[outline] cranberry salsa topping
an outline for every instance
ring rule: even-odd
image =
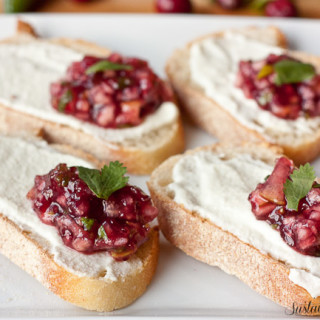
[[[286,55],[280,55],[270,54],[266,59],[259,61],[240,61],[239,68],[236,82],[236,86],[242,89],[246,97],[255,100],[260,108],[269,111],[274,115],[280,118],[294,120],[301,116],[308,117],[320,116],[320,75],[316,74],[315,69],[312,65],[303,63]]]
[[[267,177],[265,182],[258,184],[257,188],[248,196],[252,207],[252,211],[258,220],[266,220],[271,226],[279,231],[284,241],[291,247],[302,254],[313,256],[320,256],[320,186],[315,180],[315,174],[313,169],[309,164],[295,168],[293,162],[285,157],[281,157],[277,162],[271,175]]]
[[[146,61],[140,59],[123,57],[115,52],[107,58],[100,58],[89,56],[84,57],[82,61],[72,63],[68,68],[64,78],[52,84],[50,88],[52,106],[58,111],[66,114],[70,114],[81,120],[90,122],[104,128],[119,128],[138,125],[143,121],[144,117],[152,113],[165,101],[172,101],[173,97],[171,90],[166,83],[159,78],[151,69]]]
[[[69,167],[65,164],[59,164],[47,174],[35,177],[35,183],[32,189],[28,192],[27,196],[32,202],[33,209],[43,223],[56,227],[65,245],[79,252],[86,254],[102,251],[106,251],[117,260],[127,260],[146,239],[150,230],[149,224],[157,215],[158,211],[152,204],[150,197],[137,187],[127,184],[129,178],[124,176],[126,169],[118,162],[111,162],[109,166],[104,166],[101,170],[89,169],[81,167]]]

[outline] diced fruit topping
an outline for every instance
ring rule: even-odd
[[[162,13],[190,13],[192,10],[191,1],[189,0],[155,0],[155,4],[157,12]]]
[[[260,195],[265,199],[275,204],[281,205],[285,205],[285,197],[283,189],[283,186],[287,179],[287,178],[292,172],[294,168],[294,165],[292,161],[283,157],[278,160],[276,164],[273,174],[270,175],[265,183],[261,185],[260,191]]]
[[[261,108],[270,112],[274,115],[280,118],[294,120],[300,116],[313,117],[320,115],[320,75],[316,74],[315,69],[312,65],[300,62],[286,55],[280,55],[270,54],[266,59],[259,61],[241,61],[239,64],[239,69],[237,77],[236,86],[242,89],[245,95],[249,99],[254,99]]]
[[[219,0],[217,1],[220,5],[220,6],[224,8],[224,9],[231,10],[238,8],[243,4],[243,0]]]
[[[297,11],[292,1],[288,0],[273,0],[275,1],[268,2],[265,7],[265,12],[266,16],[273,17],[293,17],[297,16]]]
[[[277,162],[273,171],[264,183],[260,183],[254,191],[249,195],[252,211],[258,220],[265,220],[280,232],[281,236],[286,243],[294,249],[302,254],[314,256],[320,256],[320,185],[315,182],[315,174],[313,168],[308,164],[295,169],[291,160],[281,157]]]
[[[88,56],[84,57],[82,61],[72,63],[69,67],[64,78],[52,84],[50,88],[52,106],[58,111],[63,113],[72,115],[81,120],[90,122],[105,128],[118,128],[139,125],[147,115],[152,114],[164,101],[172,101],[173,94],[169,86],[156,75],[151,69],[146,61],[140,59],[123,57],[115,53],[106,58],[100,58]]]
[[[127,260],[147,238],[150,230],[149,223],[156,218],[158,211],[152,204],[150,197],[137,187],[127,184],[128,178],[124,176],[126,169],[118,162],[114,162],[100,171],[81,167],[69,167],[65,164],[60,164],[48,173],[42,176],[36,176],[33,188],[28,193],[26,197],[32,201],[33,209],[43,223],[56,227],[65,245],[84,254],[90,254],[101,251],[106,251],[117,260]]]

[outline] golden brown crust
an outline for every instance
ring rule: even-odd
[[[19,134],[22,135],[34,135],[41,131],[44,140],[55,146],[63,145],[64,146],[69,145],[68,153],[81,156],[81,151],[88,155],[92,156],[91,160],[97,167],[101,167],[107,162],[117,160],[124,163],[130,173],[137,174],[148,174],[168,157],[174,154],[184,151],[184,135],[182,123],[180,119],[170,128],[164,128],[166,139],[160,141],[155,137],[155,148],[144,148],[124,146],[117,144],[111,142],[107,143],[97,139],[92,136],[81,131],[77,131],[70,127],[34,117],[34,116],[15,111],[0,104],[0,132],[11,135]]]
[[[62,125],[51,121],[40,119],[34,116],[19,112],[0,104],[0,132],[12,135],[20,134],[33,134],[39,131],[43,132],[43,138],[50,143],[57,145],[61,144],[70,146],[70,151],[78,149],[97,158],[94,162],[99,167],[107,162],[117,160],[123,162],[131,174],[148,174],[168,157],[174,154],[181,153],[184,149],[184,136],[182,123],[180,117],[173,123],[142,137],[139,141],[135,140],[129,145],[125,143],[117,143],[105,141],[96,138],[91,135],[75,129],[66,125]],[[102,56],[109,55],[111,51],[88,42],[81,40],[75,40],[59,38],[50,40],[51,42],[72,48],[79,51]],[[2,41],[2,43],[9,42],[26,41],[35,36],[32,27],[24,22],[18,21],[18,34],[12,38]],[[24,35],[27,40],[22,40]]]
[[[166,187],[172,180],[172,169],[174,165],[183,155],[169,158],[152,173],[148,186],[153,200],[159,211],[158,221],[162,232],[169,241],[189,255],[212,266],[217,266],[226,272],[237,277],[259,293],[288,308],[306,306],[310,303],[314,306],[320,305],[320,297],[314,300],[305,289],[294,284],[289,278],[289,266],[262,253],[250,245],[243,242],[231,233],[223,230],[208,220],[202,218],[195,212],[191,212],[175,202]],[[261,145],[242,146],[233,152],[250,152],[258,158],[261,153],[261,160],[269,162],[277,157],[279,150],[271,148],[267,145]],[[220,153],[230,152],[231,147],[226,147],[218,144],[205,149]],[[320,315],[320,310],[316,311],[305,312],[310,315]],[[199,148],[189,152],[194,153],[205,148]]]
[[[166,63],[166,72],[171,83],[178,97],[180,104],[189,117],[199,126],[225,143],[231,143],[238,144],[244,141],[255,143],[256,142],[267,142],[271,139],[258,132],[243,125],[225,109],[210,98],[205,96],[203,92],[195,86],[191,86],[189,82],[189,73],[181,76],[177,76],[177,70],[186,68],[185,62],[185,58],[181,59],[182,56],[186,57],[188,48],[195,42],[205,38],[214,36],[218,37],[224,34],[220,32],[199,38],[186,45],[185,49],[176,50]],[[278,144],[284,151],[287,156],[294,160],[295,164],[297,165],[312,161],[320,154],[320,130],[317,130],[314,134],[310,135],[308,139],[303,139],[300,144],[293,140],[292,143]],[[294,56],[306,62],[312,63],[320,66],[320,58],[299,52],[290,51],[290,55]],[[276,28],[272,28],[276,31],[276,41],[278,46],[286,48],[287,42],[283,33]]]
[[[17,23],[16,32],[18,33],[27,34],[33,37],[37,37],[38,36],[36,32],[33,27],[29,24],[21,20],[18,20]]]
[[[143,263],[143,267],[116,281],[97,279],[99,278],[80,277],[67,271],[62,267],[56,264],[52,257],[35,241],[25,232],[7,218],[0,214],[0,252],[39,281],[50,290],[67,301],[76,305],[90,310],[103,311],[110,311],[124,307],[130,304],[144,293],[152,278],[156,270],[158,255],[158,231],[155,227],[151,232],[148,241],[141,246],[136,254],[140,258]]]

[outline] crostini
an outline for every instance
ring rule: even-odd
[[[253,144],[239,147],[216,145],[198,148],[183,155],[171,157],[154,171],[148,184],[152,199],[159,211],[159,226],[166,238],[173,244],[189,255],[212,266],[217,266],[226,272],[236,276],[259,293],[290,309],[300,308],[302,314],[319,315],[320,291],[319,245],[320,231],[319,215],[320,194],[313,170],[308,163],[299,169],[295,168],[292,161],[282,156],[280,150],[265,144]],[[296,207],[291,206],[295,200]]]
[[[286,49],[286,38],[280,30],[274,27],[250,27],[236,30],[229,30],[205,36],[193,41],[183,48],[176,50],[167,62],[166,69],[168,77],[185,111],[195,123],[224,142],[240,143],[246,141],[271,143],[282,148],[287,156],[294,160],[295,164],[303,164],[316,158],[320,152],[320,78],[319,74],[320,58],[309,54],[293,51]]]
[[[0,252],[35,278],[51,291],[67,301],[89,310],[110,311],[127,306],[144,293],[155,272],[158,255],[158,229],[148,224],[157,216],[157,210],[152,204],[150,198],[138,188],[128,184],[128,178],[124,176],[125,168],[118,162],[111,162],[109,166],[104,166],[101,171],[93,169],[92,162],[59,152],[43,141],[24,140],[17,137],[0,136],[0,169],[2,173],[0,188]]]
[[[8,134],[15,134],[22,131],[29,133],[42,129],[45,138],[49,143],[69,145],[90,154],[96,158],[96,164],[100,167],[106,162],[118,160],[124,163],[130,173],[141,174],[148,174],[168,156],[182,152],[184,148],[183,130],[179,112],[170,86],[154,73],[146,61],[136,58],[128,58],[88,42],[69,39],[41,39],[35,36],[33,27],[19,20],[16,35],[0,42],[0,76],[1,80],[0,93],[0,130]]]

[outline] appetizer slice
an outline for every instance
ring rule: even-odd
[[[281,147],[288,156],[297,164],[302,164],[312,160],[320,154],[320,91],[319,58],[308,54],[285,49],[286,43],[285,36],[275,27],[253,27],[226,31],[206,36],[193,41],[185,47],[176,51],[167,62],[166,72],[181,102],[183,108],[198,125],[217,137],[222,141],[236,143],[246,141],[260,141],[271,143]]]
[[[239,147],[216,145],[196,149],[179,156],[171,157],[154,171],[148,184],[152,198],[159,211],[159,225],[166,238],[173,244],[189,255],[208,264],[219,267],[226,272],[237,277],[259,293],[290,309],[297,308],[304,314],[319,315],[320,289],[320,230],[319,217],[320,195],[313,169],[307,164],[299,169],[295,168],[292,161],[282,156],[278,149],[265,144],[253,144]]]
[[[152,278],[156,268],[158,253],[158,228],[149,225],[157,215],[157,209],[152,205],[150,197],[137,187],[128,184],[128,177],[124,176],[126,169],[118,162],[113,162],[99,170],[93,169],[90,162],[56,151],[42,141],[26,141],[19,138],[0,136],[1,151],[0,156],[0,167],[2,174],[2,182],[0,186],[0,252],[37,279],[50,290],[67,301],[87,309],[101,311],[109,311],[127,306],[142,295]]]
[[[107,162],[118,160],[125,164],[129,172],[139,174],[148,174],[168,156],[181,152],[184,147],[183,131],[178,108],[175,104],[172,91],[168,84],[156,75],[146,61],[136,58],[129,58],[83,41],[68,39],[40,39],[35,36],[31,26],[19,21],[17,34],[12,38],[4,40],[0,43],[0,77],[1,81],[0,92],[0,131],[11,134],[22,132],[30,134],[41,129],[44,137],[49,143],[67,145],[90,154],[96,158],[96,164],[100,167]]]

